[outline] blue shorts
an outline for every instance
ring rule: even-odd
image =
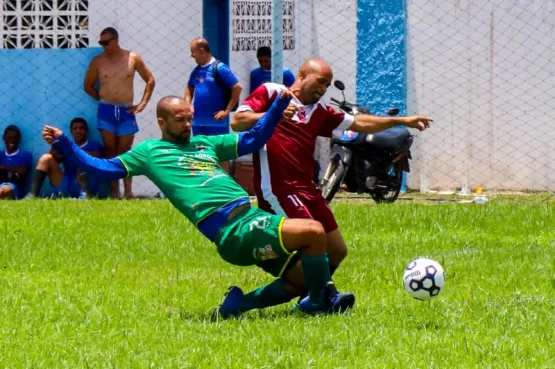
[[[0,188],[4,186],[9,186],[13,191],[14,199],[19,199],[19,192],[17,188],[14,183],[8,182],[2,182],[4,183],[0,183]]]
[[[76,177],[64,175],[61,183],[57,186],[53,188],[53,193],[60,197],[78,198],[81,196],[82,192],[81,188],[78,183]]]
[[[115,133],[116,136],[123,136],[137,133],[139,130],[135,115],[127,113],[128,107],[102,102],[100,101],[97,112],[97,130],[104,130]]]
[[[193,126],[192,129],[192,135],[195,136],[199,135],[212,136],[217,135],[228,134],[229,132],[229,126],[225,125],[221,125],[223,126]]]

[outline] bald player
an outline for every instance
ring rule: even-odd
[[[301,65],[294,83],[290,88],[294,96],[287,111],[295,111],[291,116],[279,124],[274,134],[263,149],[253,155],[254,173],[254,187],[260,207],[269,212],[291,218],[315,219],[323,225],[326,233],[331,275],[347,255],[347,248],[334,217],[320,191],[313,181],[315,144],[318,136],[331,137],[335,134],[341,135],[344,129],[362,133],[375,133],[398,125],[402,125],[420,130],[428,128],[432,120],[423,116],[400,117],[380,117],[364,114],[353,116],[335,110],[322,99],[333,79],[332,67],[320,58],[310,58]],[[287,87],[274,83],[265,83],[255,90],[239,107],[230,125],[234,131],[243,131],[249,129],[264,116],[275,99]],[[278,258],[271,264],[263,264],[267,271],[277,276],[287,271],[297,260],[293,258]]]
[[[212,136],[196,136],[191,138],[192,109],[187,100],[174,96],[162,97],[157,106],[157,121],[162,133],[162,138],[146,140],[127,152],[111,159],[97,159],[86,153],[57,128],[45,126],[42,134],[45,140],[64,156],[74,161],[82,171],[106,180],[111,180],[140,175],[146,175],[182,214],[193,223],[202,234],[217,246],[217,250],[222,259],[236,266],[260,265],[277,258],[287,258],[294,252],[300,255],[304,280],[294,280],[287,275],[245,296],[239,288],[231,288],[217,311],[224,318],[252,309],[276,305],[289,301],[297,295],[295,289],[307,287],[309,295],[300,309],[307,313],[331,313],[345,310],[354,304],[353,294],[334,294],[330,281],[324,229],[317,221],[306,219],[286,219],[282,216],[271,214],[251,205],[247,193],[220,166],[220,161],[231,160],[239,156],[249,154],[262,148],[273,133],[292,97],[289,91],[284,90],[274,100],[265,116],[244,132]]]

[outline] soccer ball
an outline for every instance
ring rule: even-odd
[[[408,294],[418,300],[428,300],[438,295],[443,288],[445,283],[445,275],[442,266],[434,260],[423,258],[419,258],[412,261],[406,266],[403,278],[404,287]]]

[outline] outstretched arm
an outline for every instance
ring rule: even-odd
[[[422,131],[430,126],[430,122],[434,120],[421,116],[399,117],[381,117],[364,114],[354,116],[354,122],[348,129],[352,131],[363,133],[375,133],[399,125],[403,125],[410,128],[415,128]]]
[[[52,145],[54,149],[61,153],[64,158],[71,161],[83,172],[89,173],[100,179],[109,180],[121,179],[127,176],[127,170],[119,158],[103,159],[96,158],[88,154],[68,138],[61,130],[46,125],[42,133],[45,140]]]

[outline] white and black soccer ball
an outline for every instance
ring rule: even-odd
[[[443,267],[437,262],[433,260],[425,258],[419,258],[412,261],[406,266],[403,278],[404,288],[409,295],[419,300],[428,300],[437,296],[443,288],[445,283],[445,275]]]

